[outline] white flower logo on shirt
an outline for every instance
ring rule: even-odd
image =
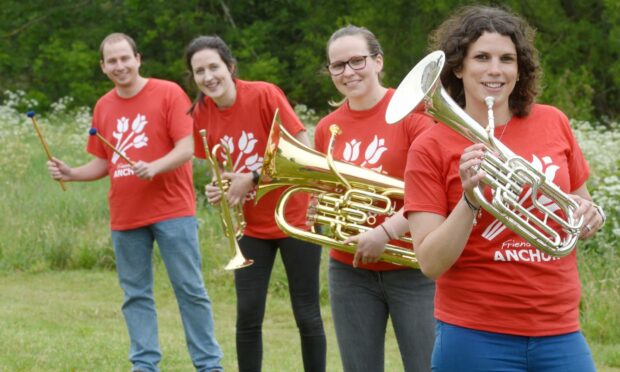
[[[534,154],[531,162],[532,166],[539,172],[543,173],[549,182],[553,182],[557,172],[559,170],[559,166],[552,164],[553,161],[551,157],[547,156],[542,157],[542,161]],[[483,232],[481,236],[488,240],[492,240],[506,229],[506,226],[498,220],[494,220]],[[542,195],[536,200],[541,204],[553,212],[559,209],[559,206],[546,196]],[[532,189],[530,187],[518,202],[521,204],[530,197],[532,193]],[[532,205],[526,209],[530,211],[534,209],[534,205]]]
[[[138,113],[132,122],[131,127],[131,132],[125,136],[129,129],[129,118],[123,117],[117,120],[116,132],[115,130],[112,135],[116,140],[115,148],[121,153],[125,154],[127,150],[133,147],[138,148],[146,147],[148,143],[148,138],[145,133],[142,133],[145,127],[148,123],[144,115]],[[111,160],[115,165],[120,156],[115,151]]]
[[[345,148],[343,154],[343,158],[344,160],[349,162],[353,162],[357,160],[359,156],[359,150],[361,143],[361,142],[355,139],[345,143]]]
[[[242,131],[240,138],[236,142],[237,146],[235,148],[235,141],[233,137],[227,135],[223,136],[220,142],[229,149],[230,155],[233,162],[233,172],[247,172],[261,169],[263,161],[263,157],[258,154],[255,150],[256,145],[258,141],[252,132]],[[251,191],[246,195],[246,200],[252,200],[255,196],[255,191]],[[221,159],[225,159],[226,155],[223,149],[219,155]]]
[[[262,167],[263,157],[259,157],[258,154],[255,154],[245,159],[245,167],[251,171],[257,170]]]
[[[379,138],[375,135],[373,140],[366,148],[364,152],[364,159],[360,165],[360,166],[380,172],[382,171],[383,165],[376,165],[379,161],[384,152],[388,149],[385,145],[385,138]],[[343,160],[350,162],[354,162],[358,160],[360,153],[360,148],[362,145],[362,141],[355,139],[353,139],[345,143],[345,147],[343,151]]]
[[[254,149],[254,147],[258,140],[254,138],[254,137],[253,133],[247,133],[244,131],[242,131],[242,135],[240,139],[239,140],[239,148],[243,153],[248,154]]]
[[[367,148],[365,152],[365,157],[366,161],[361,166],[365,166],[366,162],[371,165],[373,165],[377,163],[381,156],[388,148],[384,146],[385,142],[384,138],[380,139],[376,135],[371,143]]]
[[[123,117],[117,120],[117,132],[113,132],[114,137],[118,139],[124,133],[128,130],[129,126],[129,119],[125,117]]]
[[[220,141],[224,147],[225,145],[226,147],[231,154],[231,156],[235,149],[234,145],[234,141],[233,138],[227,135],[225,135]],[[222,156],[225,157],[225,154],[222,149]]]

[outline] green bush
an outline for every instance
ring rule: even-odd
[[[22,90],[41,103],[41,108],[46,110],[51,103],[67,95],[75,97],[74,106],[90,105],[112,86],[99,69],[98,43],[111,31],[122,31],[135,38],[142,56],[143,75],[164,78],[185,84],[184,48],[191,39],[202,34],[218,34],[226,40],[237,58],[241,78],[271,81],[279,85],[296,105],[302,102],[323,115],[329,110],[328,101],[339,96],[328,76],[324,75],[325,46],[332,32],[349,23],[367,27],[376,34],[385,51],[385,85],[395,86],[425,53],[428,34],[459,6],[479,2],[471,0],[420,0],[413,2],[398,0],[362,0],[309,2],[305,0],[235,1],[208,0],[150,1],[127,0],[119,1],[56,1],[4,1],[0,18],[0,85],[5,89]],[[620,115],[620,27],[618,2],[614,0],[579,0],[569,1],[508,0],[501,2],[523,16],[538,30],[536,44],[540,52],[546,90],[541,100],[560,106],[571,117],[587,120],[606,117],[617,119]]]

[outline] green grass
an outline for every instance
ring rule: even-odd
[[[114,272],[91,270],[32,273],[0,274],[0,371],[128,371],[131,367],[127,360],[128,338],[120,308],[122,297]],[[264,371],[298,371],[302,369],[298,336],[287,296],[282,296],[272,282],[264,326]],[[162,371],[192,371],[188,355],[175,299],[162,265],[157,262],[155,294],[158,311],[161,347],[164,355],[161,364]],[[205,278],[208,290],[213,303],[217,337],[224,351],[223,366],[230,371],[236,370],[236,355],[234,343],[235,301],[231,274],[214,267]],[[599,371],[620,371],[620,344],[594,342],[589,340]],[[328,345],[328,371],[341,371],[340,362],[328,302],[322,306]],[[390,325],[387,332],[386,353],[386,371],[402,371],[398,348]],[[284,272],[279,262],[273,276],[278,279]]]
[[[128,371],[130,366],[127,360],[128,338],[121,312],[122,293],[117,284],[110,239],[107,205],[108,180],[83,184],[69,183],[66,193],[47,174],[44,154],[25,116],[8,106],[0,106],[0,267],[0,371]],[[620,179],[617,175],[620,167],[620,131],[595,130],[582,122],[576,134],[593,170],[590,185],[595,200],[603,205],[608,215],[607,226],[593,240],[579,244],[579,261],[582,285],[581,325],[593,352],[599,371],[620,371],[620,253],[616,241],[620,233]],[[234,343],[235,297],[232,274],[222,269],[230,257],[222,239],[218,216],[199,199],[198,214],[206,284],[214,305],[217,337],[225,352],[224,365],[228,371],[236,371],[236,355]],[[264,371],[298,371],[302,369],[298,337],[289,301],[287,280],[279,259],[271,279],[264,329]],[[164,355],[161,366],[163,371],[192,371],[174,297],[159,257],[156,252],[156,297],[160,327],[160,339]],[[86,114],[67,115],[61,113],[38,119],[53,154],[73,165],[81,164],[90,158],[84,151],[89,118]],[[328,372],[341,370],[327,293],[326,251],[321,268],[321,304],[328,340]],[[386,338],[386,372],[403,370],[399,351],[390,325]],[[200,189],[204,185],[206,168],[203,163],[195,162],[195,181]]]
[[[82,371],[86,370],[107,371],[127,371],[131,368],[127,358],[129,341],[120,309],[123,294],[118,287],[114,271],[78,271],[2,274],[0,278],[0,371]],[[263,330],[264,344],[263,371],[300,371],[302,367],[298,335],[287,296],[282,296],[272,283]],[[155,294],[158,312],[161,344],[164,355],[161,364],[162,371],[192,371],[175,300],[162,264],[158,263]],[[230,371],[236,370],[236,357],[234,336],[235,300],[231,274],[214,268],[215,275],[207,275],[205,279],[213,305],[217,337],[224,351],[223,366]],[[328,342],[328,372],[341,370],[329,306],[325,304],[322,308]],[[386,350],[386,371],[403,370],[392,328],[388,328]],[[275,276],[283,275],[283,267],[278,263]]]

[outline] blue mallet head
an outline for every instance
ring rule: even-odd
[[[32,111],[29,111],[26,113],[29,118],[31,118],[35,116],[35,111],[31,110]]]
[[[92,136],[97,134],[97,129],[95,128],[90,128],[89,130],[89,134]]]

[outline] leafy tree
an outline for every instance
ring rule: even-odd
[[[188,83],[183,51],[188,42],[197,35],[218,34],[226,40],[237,58],[240,78],[270,81],[282,87],[292,103],[302,103],[322,114],[329,110],[328,100],[340,98],[324,69],[326,41],[336,29],[350,23],[369,28],[379,38],[385,53],[385,85],[394,87],[426,52],[428,34],[459,6],[480,2],[471,0],[339,0],[270,0],[176,0],[31,0],[27,1],[3,0],[0,16],[0,90],[23,90],[41,102],[43,108],[63,96],[73,96],[75,105],[91,105],[112,86],[98,67],[100,41],[110,32],[124,32],[135,38],[143,57],[142,74],[178,81],[194,95],[194,88]],[[537,43],[544,73],[542,101],[557,105],[571,117],[586,119],[604,118],[617,119],[620,115],[620,3],[615,0],[483,0],[483,3],[507,6],[523,16],[538,30]]]

